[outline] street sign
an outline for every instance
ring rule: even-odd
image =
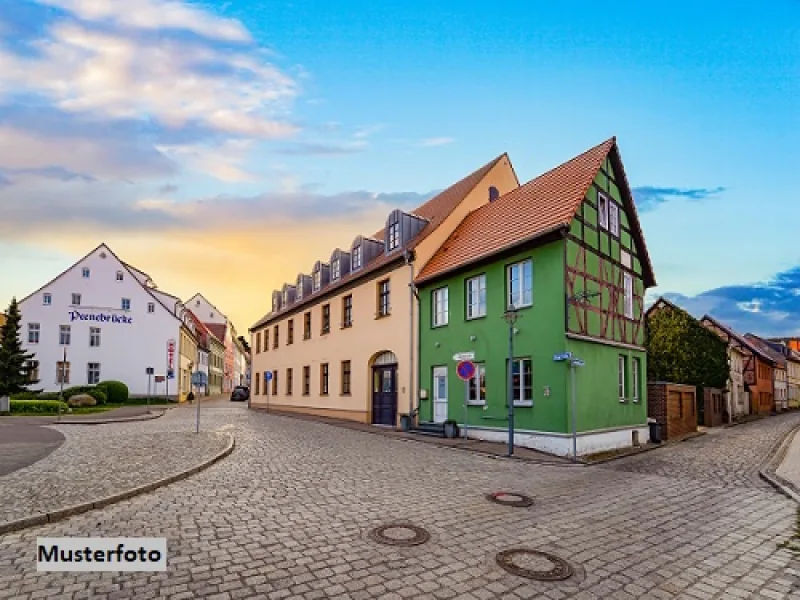
[[[167,378],[170,379],[174,379],[175,377],[174,371],[173,369],[169,369],[167,373]]]
[[[146,370],[146,374],[149,375],[153,375],[154,373],[154,368],[152,367],[147,367]]]
[[[163,375],[157,375],[154,377],[154,381],[157,383],[164,382],[165,378]]]
[[[572,361],[572,365],[579,367],[584,366],[585,366],[585,361],[581,359],[575,359]]]
[[[462,380],[467,381],[473,378],[475,374],[475,364],[468,360],[464,360],[459,362],[456,369],[458,375]]]
[[[174,339],[170,339],[167,343],[167,371],[170,372],[174,370],[175,364],[175,347],[176,343]],[[172,377],[168,375],[169,378],[173,378]]]
[[[273,375],[271,371],[266,371],[265,373],[264,371],[265,380],[267,381],[271,381],[273,377]]]
[[[453,360],[458,362],[463,361],[473,361],[475,358],[475,352],[460,352],[462,353],[457,353],[453,356]]]
[[[191,380],[192,386],[202,386],[206,385],[207,381],[207,376],[205,372],[195,371],[192,375]]]
[[[554,355],[553,360],[558,362],[563,361],[569,360],[573,357],[573,353],[568,351],[558,354]]]

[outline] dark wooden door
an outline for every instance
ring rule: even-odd
[[[396,424],[397,402],[397,390],[396,365],[378,366],[373,368],[372,409],[372,423],[379,425],[389,425],[393,426]]]

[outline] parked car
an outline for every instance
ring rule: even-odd
[[[250,392],[249,387],[245,386],[236,386],[232,391],[230,399],[232,401],[247,401],[250,396]]]

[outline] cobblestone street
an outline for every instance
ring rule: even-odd
[[[230,600],[241,598],[542,598],[625,599],[638,598],[793,598],[800,594],[800,559],[778,545],[792,534],[798,506],[757,479],[758,466],[782,436],[800,423],[800,414],[780,416],[737,427],[718,430],[688,442],[593,467],[565,467],[496,459],[474,453],[384,437],[307,421],[247,411],[244,405],[205,409],[201,428],[234,433],[237,446],[231,455],[191,478],[103,509],[0,537],[0,598],[31,600],[39,598],[152,598]],[[169,567],[167,573],[36,573],[35,553],[36,536],[132,536],[168,538]],[[551,552],[569,561],[577,573],[563,582],[537,582],[506,573],[493,560],[498,551],[518,547]],[[192,430],[194,411],[180,408],[154,421],[95,426],[109,440],[143,432],[155,436]],[[431,532],[427,544],[404,548],[379,545],[366,535],[376,525],[403,520],[419,525]],[[486,501],[485,494],[506,489],[535,497],[532,508],[505,507]],[[121,470],[137,458],[117,452]],[[3,493],[14,494],[6,478],[0,478]],[[50,456],[36,465],[44,474]]]

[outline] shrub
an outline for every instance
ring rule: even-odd
[[[33,400],[38,399],[39,395],[37,392],[19,392],[21,393],[12,394],[10,397],[11,400]]]
[[[62,412],[66,412],[68,408],[67,403],[50,400],[11,400],[10,405],[11,413],[27,413],[50,414],[54,414],[58,412],[58,408],[60,403]]]
[[[59,392],[44,392],[39,394],[36,398],[38,400],[59,400],[60,396]]]
[[[73,396],[80,394],[86,394],[95,389],[94,386],[72,386],[74,387],[65,388],[63,391],[63,396],[65,400],[69,400]]]
[[[107,395],[103,388],[94,388],[87,390],[86,394],[87,394],[95,399],[98,405],[103,405],[107,403]]]
[[[110,380],[108,381],[104,381],[97,385],[97,389],[100,389],[105,392],[108,402],[114,404],[122,404],[128,401],[129,397],[129,389],[124,383],[117,381]]]

